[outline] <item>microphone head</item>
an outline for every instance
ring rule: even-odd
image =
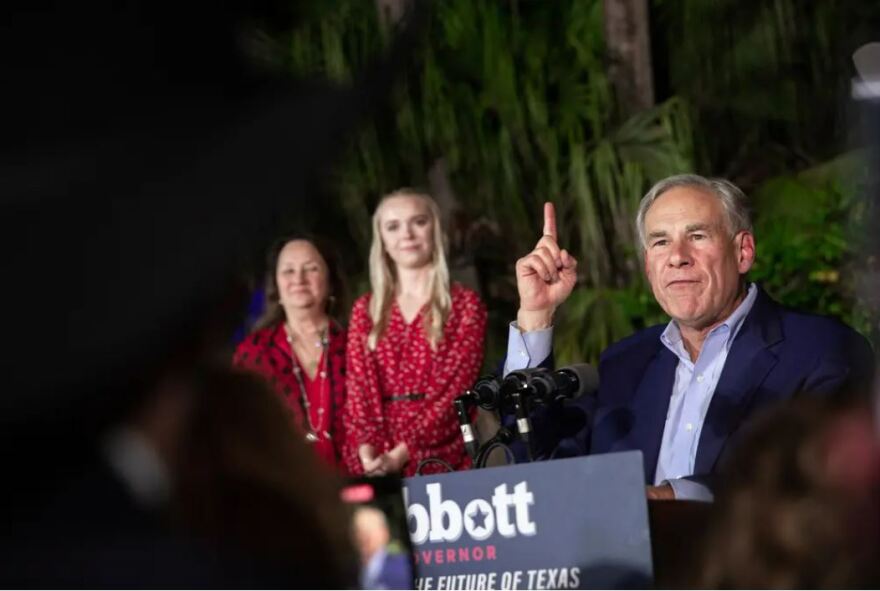
[[[552,372],[545,368],[538,367],[534,368],[525,368],[509,372],[504,378],[502,382],[502,395],[508,395],[513,391],[531,387],[534,388],[542,379],[550,376]]]
[[[522,391],[527,395],[538,400],[542,400],[555,391],[555,386],[552,380],[552,372],[545,368],[538,367],[536,368],[526,368],[509,372],[505,377],[502,386],[502,397],[509,397],[513,392]]]
[[[537,367],[533,368],[525,368],[509,372],[505,378],[505,380],[514,378],[519,379],[525,382],[532,377],[549,373],[551,370],[541,367]]]
[[[494,410],[498,408],[500,404],[500,398],[501,382],[500,378],[491,375],[480,378],[473,386],[472,391],[476,396],[476,401],[479,406],[487,410]]]
[[[596,392],[599,386],[599,374],[595,367],[586,363],[579,363],[561,368],[556,371],[567,375],[576,381],[577,386],[567,398],[578,398],[584,395],[590,395]]]

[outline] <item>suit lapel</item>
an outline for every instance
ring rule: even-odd
[[[622,443],[621,449],[640,449],[643,453],[644,466],[646,482],[653,483],[654,475],[673,386],[678,358],[662,344],[648,366],[630,405],[633,420],[631,429]]]
[[[777,307],[763,291],[760,289],[753,307],[743,324],[731,348],[707,412],[702,429],[694,469],[695,474],[706,474],[711,472],[728,437],[737,428],[757,389],[777,362],[777,358],[770,347],[783,339],[781,321]]]

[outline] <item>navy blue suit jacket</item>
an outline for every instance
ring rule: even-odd
[[[869,388],[873,376],[874,358],[868,341],[852,329],[833,319],[796,312],[782,307],[759,289],[756,300],[734,340],[708,410],[701,433],[695,463],[695,478],[709,482],[722,456],[742,434],[744,423],[762,409],[802,393],[807,395],[858,394]],[[539,449],[556,457],[633,450],[642,450],[646,483],[653,483],[668,407],[674,384],[678,358],[661,343],[660,336],[666,325],[658,325],[639,332],[610,346],[601,356],[599,367],[600,381],[597,396],[580,398],[568,408],[551,410],[534,417]]]

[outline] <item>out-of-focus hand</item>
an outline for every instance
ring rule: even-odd
[[[380,476],[387,473],[387,459],[386,454],[376,455],[375,448],[369,444],[361,444],[358,449],[358,454],[364,470],[365,475],[370,476]]]
[[[401,472],[406,463],[409,461],[409,457],[408,448],[405,442],[400,442],[393,449],[387,452],[388,462],[387,464],[389,472]]]
[[[571,294],[577,279],[576,269],[577,261],[564,249],[560,249],[558,243],[555,209],[552,203],[548,202],[544,204],[544,223],[543,234],[533,251],[517,261],[516,266],[517,284],[520,300],[517,322],[521,330],[528,331],[549,327],[552,323],[552,316],[556,309]]]
[[[670,484],[664,484],[659,486],[647,486],[646,489],[647,498],[651,500],[675,500],[675,495],[674,490]]]

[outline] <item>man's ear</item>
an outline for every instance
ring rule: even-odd
[[[736,255],[737,259],[739,274],[745,274],[750,269],[754,262],[756,254],[756,248],[754,236],[750,231],[742,231],[739,236]]]

